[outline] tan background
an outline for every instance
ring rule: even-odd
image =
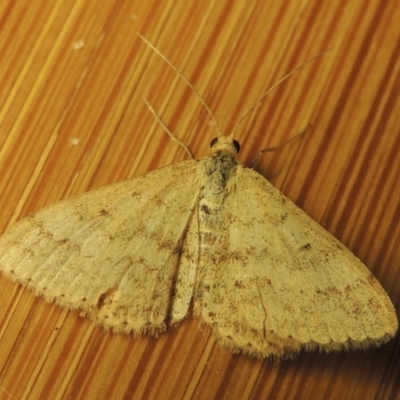
[[[62,198],[121,180],[187,158],[185,152],[168,138],[147,108],[142,97],[148,98],[169,128],[199,156],[207,154],[209,142],[217,134],[204,107],[170,67],[135,35],[142,33],[185,74],[203,95],[225,132],[229,132],[234,122],[262,93],[293,68],[331,45],[333,49],[278,87],[243,123],[236,138],[242,143],[241,161],[248,164],[260,149],[285,142],[312,123],[305,138],[273,154],[264,155],[256,169],[359,256],[383,284],[399,311],[400,307],[399,185],[400,157],[400,3],[396,0],[343,1],[299,0],[277,1],[99,0],[1,0],[0,11],[0,232],[26,214]],[[400,381],[399,340],[369,351],[344,354],[303,354],[295,359],[276,364],[234,354],[216,345],[210,331],[191,318],[157,339],[146,337],[136,338],[106,333],[77,315],[45,303],[17,285],[0,276],[0,399],[399,399]]]

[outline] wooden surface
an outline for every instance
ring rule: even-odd
[[[396,0],[338,1],[289,1],[99,0],[52,1],[4,0],[0,2],[0,232],[27,214],[59,199],[112,183],[187,158],[184,150],[171,141],[149,111],[142,98],[147,98],[166,124],[199,157],[207,154],[209,142],[217,134],[204,108],[175,72],[136,35],[140,32],[177,66],[202,94],[225,132],[229,132],[237,118],[280,78],[318,52],[332,46],[332,50],[284,82],[254,110],[242,124],[236,137],[242,144],[241,161],[248,164],[260,149],[281,144],[312,124],[304,138],[262,158],[256,169],[352,250],[373,271],[400,310],[400,178],[400,24],[400,3]],[[308,353],[279,364],[232,353],[216,344],[210,332],[189,316],[183,323],[157,338],[108,334],[72,312],[47,304],[19,286],[0,276],[0,399],[400,399],[399,338],[377,349],[337,354]]]

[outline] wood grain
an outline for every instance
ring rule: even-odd
[[[400,172],[400,43],[399,36],[400,4],[397,0],[337,1],[278,1],[108,0],[45,1],[5,0],[0,3],[0,231],[31,212],[59,199],[137,175],[186,158],[185,152],[168,138],[146,107],[143,98],[148,99],[169,128],[199,156],[207,154],[209,142],[216,133],[203,106],[172,69],[137,37],[139,31],[173,62],[197,88],[218,119],[223,132],[230,132],[235,122],[260,95],[291,70],[320,51],[332,46],[332,50],[277,87],[243,122],[237,138],[242,144],[241,161],[248,164],[259,150],[285,142],[312,123],[303,139],[261,159],[257,169],[361,258],[387,290],[397,309],[400,309]],[[326,354],[309,353],[278,364],[231,353],[215,344],[211,333],[190,316],[180,325],[157,338],[114,335],[103,331],[73,313],[49,304],[0,276],[0,399],[399,399],[400,386],[399,338],[378,349],[361,352]]]

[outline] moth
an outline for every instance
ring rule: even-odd
[[[226,136],[220,134],[211,144],[210,154],[198,160],[183,161],[137,177],[58,202],[31,215],[19,222],[0,238],[0,269],[4,275],[31,289],[46,300],[72,310],[78,310],[96,324],[111,330],[128,334],[157,334],[185,318],[192,303],[194,315],[213,329],[222,344],[233,350],[252,354],[261,358],[293,356],[301,350],[319,350],[326,351],[377,346],[393,338],[398,328],[396,312],[387,294],[365,265],[343,245],[255,171],[242,165],[236,157],[240,147],[233,134]]]

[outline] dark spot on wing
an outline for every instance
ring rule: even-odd
[[[210,214],[210,209],[207,205],[203,204],[201,207],[201,211],[207,214]]]
[[[101,294],[100,295],[97,301],[97,308],[100,309],[104,306],[107,300],[112,297],[117,290],[117,287],[112,287],[108,289],[108,290]]]
[[[102,216],[109,216],[110,214],[107,210],[103,209],[99,211],[99,214]]]

